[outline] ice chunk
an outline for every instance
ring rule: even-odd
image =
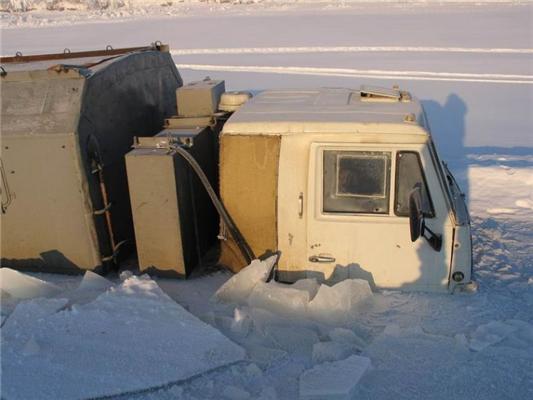
[[[16,338],[20,341],[25,341],[29,340],[32,331],[32,327],[39,323],[43,319],[55,313],[59,310],[65,307],[68,301],[67,299],[46,299],[40,298],[27,300],[20,302],[5,322],[2,328],[2,335],[7,339]]]
[[[234,313],[234,317],[230,328],[232,332],[243,337],[247,336],[251,329],[252,324],[252,320],[250,316],[243,310],[235,307]]]
[[[354,355],[342,361],[328,362],[317,365],[301,374],[299,381],[299,389],[300,399],[311,400],[345,399],[347,400],[353,397],[357,384],[365,372],[370,367],[371,363],[370,358]]]
[[[244,359],[245,355],[244,349],[232,342],[217,330],[203,323],[166,295],[153,280],[133,276],[99,296],[92,302],[52,313],[60,304],[54,304],[43,311],[42,306],[58,299],[43,299],[26,301],[19,304],[2,329],[2,364],[10,367],[2,369],[2,396],[11,400],[37,398],[44,400],[111,397],[115,395],[168,385]],[[47,350],[26,358],[21,351],[33,334],[38,345]],[[22,312],[30,307],[32,312],[28,318],[21,318],[27,314]],[[105,365],[106,372],[102,374],[101,365]]]
[[[26,299],[40,297],[50,297],[59,293],[61,289],[55,285],[8,268],[0,268],[0,289],[12,296],[21,299]]]
[[[274,282],[265,283],[261,282],[255,286],[248,299],[248,306],[265,309],[277,315],[288,317],[304,317],[310,297],[308,291],[296,289],[289,285],[281,284]]]
[[[312,300],[315,296],[319,289],[320,284],[318,282],[316,278],[306,278],[308,279],[303,279],[299,280],[292,285],[292,288],[307,291],[309,294],[309,299]]]
[[[222,397],[229,400],[246,400],[250,398],[250,393],[243,389],[238,387],[229,385],[230,386],[226,386],[222,392]]]
[[[314,344],[312,356],[313,362],[317,363],[321,363],[329,361],[336,361],[344,359],[355,352],[356,348],[352,345],[346,343],[328,342],[320,342]]]
[[[319,341],[318,335],[312,330],[304,327],[292,326],[269,326],[265,328],[265,336],[272,341],[275,346],[292,354],[305,355],[311,355],[313,347],[313,345]]]
[[[247,348],[248,355],[250,360],[261,367],[266,369],[270,367],[278,362],[283,359],[287,357],[287,353],[283,350],[270,348],[259,345],[255,345]]]
[[[120,272],[119,277],[121,281],[124,281],[132,277],[133,276],[133,272],[128,270],[123,270],[125,271]]]
[[[65,292],[61,295],[69,299],[69,307],[75,304],[85,304],[90,302],[97,298],[102,293],[114,286],[112,282],[101,276],[91,271],[86,271],[81,282],[77,288],[73,290]]]
[[[276,261],[277,256],[272,256],[264,261],[256,260],[236,274],[220,287],[212,298],[216,301],[231,303],[244,303],[258,282],[265,282],[267,279]]]
[[[479,326],[474,332],[470,341],[470,349],[477,351],[481,351],[487,347],[502,341],[506,337],[518,329],[517,326],[500,321],[492,321],[487,324]]]
[[[361,303],[372,297],[372,292],[367,281],[358,279],[348,279],[336,284],[333,286],[321,285],[315,297],[309,304],[308,309],[311,316],[317,321],[327,323],[334,324],[345,323],[352,317]]]
[[[78,285],[78,290],[87,290],[104,291],[113,286],[113,283],[101,276],[91,271],[86,271],[82,280],[79,286]]]
[[[330,339],[335,342],[353,345],[360,349],[364,348],[367,344],[366,341],[361,338],[350,329],[343,328],[337,327],[339,328],[335,328],[328,333]]]

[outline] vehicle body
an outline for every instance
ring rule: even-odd
[[[117,255],[123,243],[136,244],[139,269],[150,273],[185,277],[204,260],[217,237],[217,211],[220,216],[220,263],[237,272],[254,257],[273,251],[281,252],[275,279],[289,283],[308,276],[330,283],[347,278],[366,278],[373,287],[433,291],[453,290],[471,282],[472,250],[468,212],[461,191],[445,165],[440,160],[421,104],[404,90],[363,87],[359,90],[336,88],[267,91],[257,94],[225,92],[224,82],[207,79],[184,86],[165,45],[157,44],[142,48],[10,58],[2,76],[2,149],[1,153],[2,201],[2,266],[51,272],[80,272],[88,269],[105,272],[108,266],[118,263]]]
[[[405,92],[375,88],[356,90],[331,88],[327,89],[262,92],[234,113],[225,125],[220,140],[220,187],[222,201],[257,255],[271,248],[282,252],[277,273],[278,280],[290,282],[307,277],[315,277],[322,281],[334,281],[348,277],[367,279],[374,287],[432,291],[446,291],[471,281],[471,243],[469,218],[463,197],[451,174],[439,159],[423,109],[418,101]],[[417,182],[422,185],[425,227],[441,237],[441,248],[437,251],[425,240],[410,241],[409,194]],[[222,262],[234,267],[242,264],[230,238],[222,244]]]

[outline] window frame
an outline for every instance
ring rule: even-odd
[[[418,151],[410,150],[396,150],[395,163],[394,169],[395,169],[394,195],[394,199],[392,207],[395,217],[409,218],[409,213],[405,214],[405,215],[397,212],[397,206],[399,190],[399,162],[400,154],[406,154],[404,153],[415,154],[417,161],[421,174],[424,186],[425,186],[428,198],[428,202],[430,207],[430,211],[423,213],[425,218],[435,218],[436,216],[435,208],[429,187],[427,183],[426,175],[423,167],[420,154]]]
[[[326,148],[321,149],[320,153],[320,170],[321,174],[320,179],[321,183],[320,186],[321,190],[320,197],[320,207],[319,211],[321,215],[328,216],[391,216],[391,203],[393,186],[392,183],[392,171],[395,159],[394,154],[394,150],[371,149],[335,148]],[[382,212],[366,211],[334,211],[326,210],[325,199],[326,192],[325,175],[325,161],[327,152],[334,152],[335,153],[335,181],[334,186],[335,196],[337,196],[339,158],[343,153],[359,153],[364,159],[365,153],[378,153],[383,156],[385,163],[384,173],[385,195],[382,199],[386,200],[386,210]],[[339,195],[342,198],[373,198],[374,196]],[[355,154],[353,158],[358,156]],[[351,154],[346,154],[345,157]]]

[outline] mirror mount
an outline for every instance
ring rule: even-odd
[[[440,252],[440,251],[442,247],[442,235],[438,234],[435,233],[428,228],[424,223],[423,225],[422,236],[427,240],[429,244],[435,251]],[[426,236],[426,233],[430,234],[428,235],[430,236]]]
[[[442,235],[434,233],[433,231],[426,226],[424,215],[422,208],[421,186],[418,182],[411,191],[409,197],[409,211],[410,229],[411,241],[414,242],[421,236],[425,238],[433,249],[438,252],[442,249]]]

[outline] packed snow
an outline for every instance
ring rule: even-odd
[[[60,376],[82,376],[78,382],[63,380],[65,394],[77,392],[78,398],[111,394],[118,399],[285,399],[344,396],[360,399],[533,399],[533,153],[532,116],[533,80],[532,5],[527,2],[499,5],[363,4],[348,2],[316,2],[267,1],[238,4],[193,1],[168,5],[109,2],[107,6],[59,12],[34,5],[66,2],[8,2],[35,6],[35,11],[18,12],[14,6],[2,14],[2,55],[25,54],[103,48],[137,46],[159,40],[170,43],[173,57],[185,81],[204,78],[225,79],[227,90],[329,86],[358,87],[362,84],[389,86],[396,82],[417,96],[425,107],[436,144],[467,195],[472,219],[474,250],[474,277],[480,286],[477,292],[448,295],[370,289],[347,275],[346,291],[333,290],[339,282],[322,285],[310,279],[287,285],[267,281],[271,263],[257,260],[240,275],[219,271],[185,281],[126,276],[105,282],[89,274],[84,278],[41,274],[31,275],[2,271],[2,398],[42,398],[55,390]],[[181,351],[204,352],[213,338],[231,353],[209,359],[204,369],[201,356],[184,365],[197,370],[183,370]],[[109,368],[126,368],[120,374],[101,376],[100,360],[109,360]],[[321,379],[316,395],[313,376],[331,374],[332,379]],[[33,389],[45,386],[42,396]],[[24,392],[9,391],[20,386]],[[19,372],[28,367],[32,374]]]

